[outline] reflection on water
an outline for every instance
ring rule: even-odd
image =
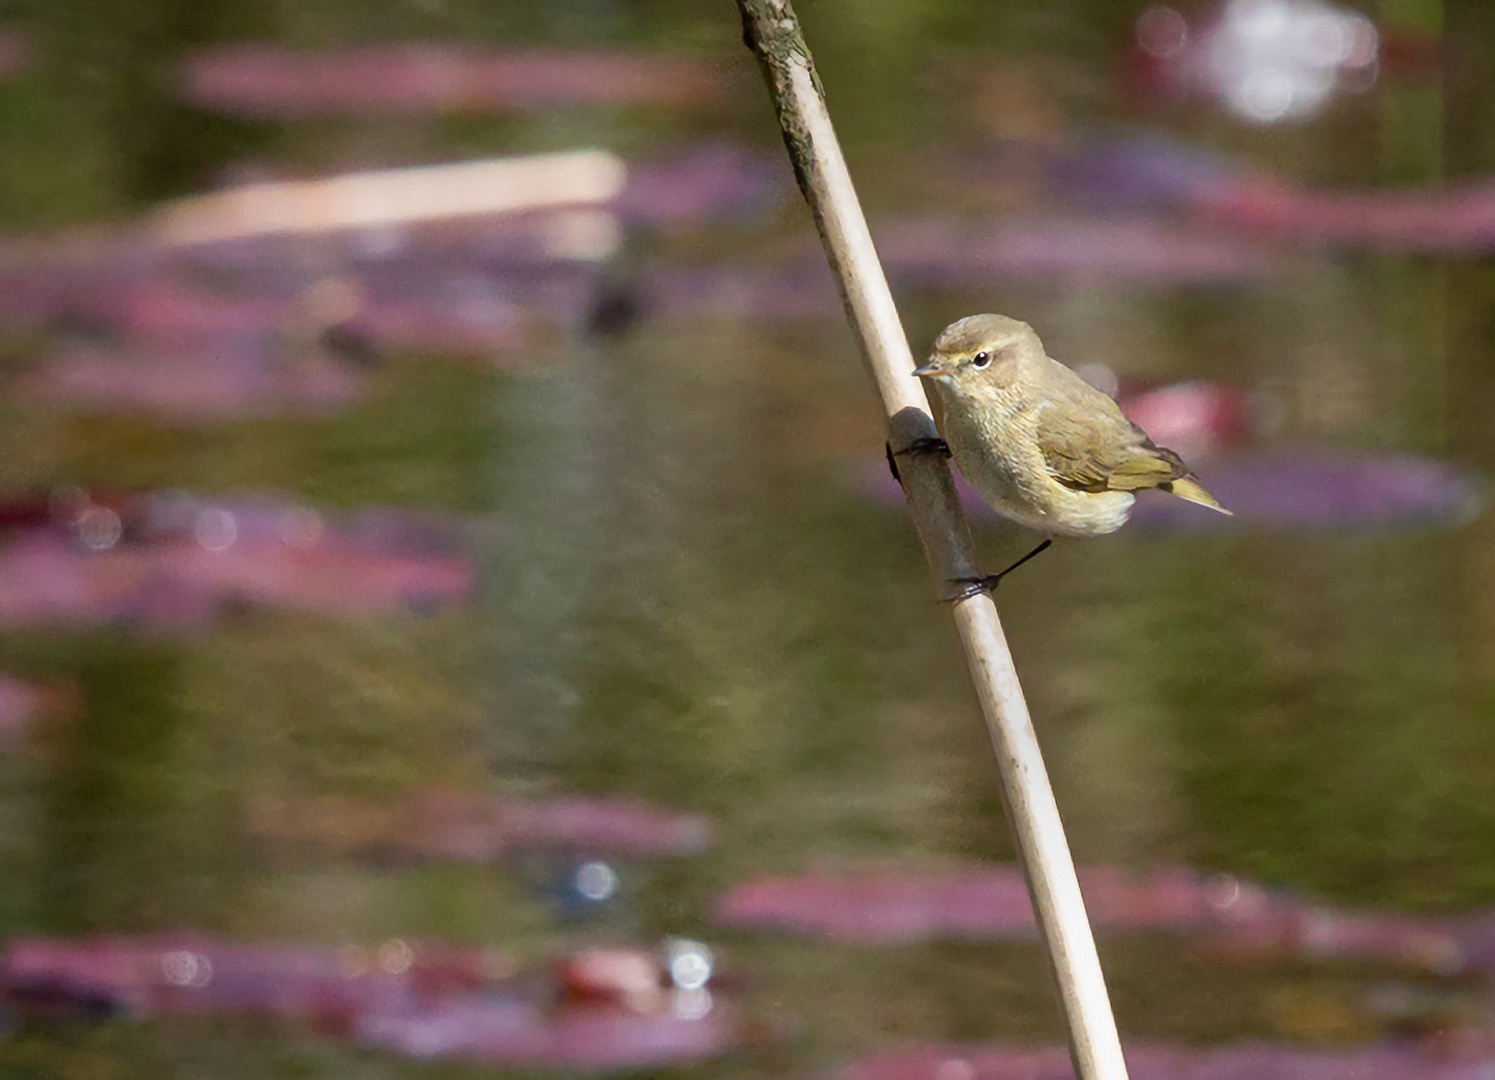
[[[1015,877],[991,765],[953,638],[880,460],[878,420],[729,3],[307,4],[275,15],[159,0],[124,21],[57,4],[2,29],[0,345],[0,936],[10,942],[0,1070],[19,1075],[464,1075],[493,1067],[650,1070],[700,1057],[703,1075],[1064,1076],[1058,1018]],[[1404,3],[1381,15],[1375,86],[1284,107],[1294,124],[1251,126],[1212,99],[1138,94],[1138,35],[1179,29],[1156,7],[1078,0],[1047,6],[805,0],[803,13],[916,349],[959,314],[996,309],[1033,322],[1049,346],[1187,454],[1239,518],[1207,534],[1153,506],[1116,537],[1063,545],[1003,584],[999,601],[1098,918],[1114,998],[1138,1076],[1471,1076],[1491,1060],[1490,998],[1466,973],[1486,966],[1495,890],[1495,542],[1483,476],[1495,469],[1489,268],[1487,17],[1470,5]],[[310,179],[573,150],[608,150],[627,178],[559,208],[547,183],[518,215],[452,216],[408,191],[334,214],[365,227],[266,230],[243,198],[172,203],[213,214],[210,232],[162,243],[156,204],[237,180],[256,193],[327,193]],[[1364,23],[1338,6],[1219,3],[1183,12],[1193,27],[1291,6]],[[985,561],[999,566],[1029,539],[977,517]],[[732,919],[744,896],[788,907]],[[865,932],[794,936],[811,923]]]

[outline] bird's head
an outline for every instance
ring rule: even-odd
[[[928,361],[912,373],[929,380],[946,391],[965,396],[979,395],[983,390],[996,388],[1009,383],[1020,360],[1033,355],[1042,355],[1043,346],[1035,332],[1025,323],[1002,315],[980,314],[961,319],[947,326],[938,336]]]

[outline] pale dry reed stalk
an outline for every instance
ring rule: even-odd
[[[992,598],[980,593],[954,603],[951,608],[996,757],[1002,796],[1067,1021],[1072,1060],[1080,1080],[1126,1080],[1126,1068],[1093,938],[1061,820],[1011,655]],[[915,365],[836,136],[798,20],[788,0],[738,0],[747,44],[760,62],[799,184],[813,214],[867,367],[885,410],[890,444],[895,450],[936,431],[920,381],[911,374]],[[940,588],[951,579],[976,576],[970,533],[963,518],[947,462],[933,453],[900,457],[900,471],[911,515]]]

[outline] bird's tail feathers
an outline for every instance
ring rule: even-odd
[[[1189,477],[1173,479],[1166,488],[1176,496],[1192,503],[1207,507],[1221,513],[1233,516],[1233,512],[1223,506],[1201,485],[1195,480]]]

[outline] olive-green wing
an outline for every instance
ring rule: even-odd
[[[1187,468],[1174,452],[1155,446],[1145,432],[1125,418],[1114,401],[1057,362],[1053,362],[1050,393],[1038,416],[1037,437],[1047,466],[1060,483],[1077,491],[1133,491],[1158,487],[1190,474]]]

